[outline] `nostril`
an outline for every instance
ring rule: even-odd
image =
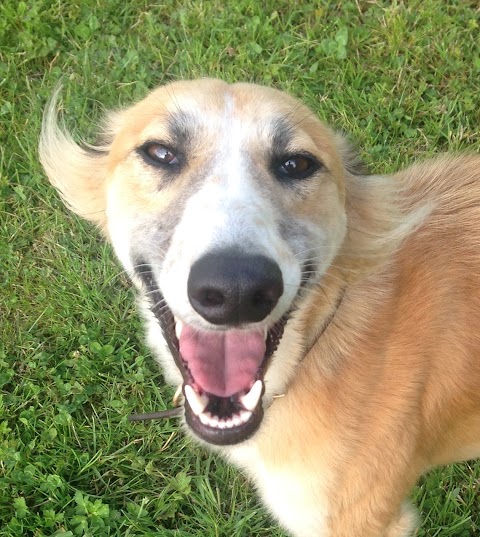
[[[272,310],[278,299],[278,295],[276,294],[275,290],[261,290],[254,292],[251,300],[251,304],[255,307],[265,307],[272,306]]]
[[[201,289],[197,294],[196,298],[200,304],[206,307],[217,307],[222,305],[225,301],[224,295],[220,291],[213,289],[205,288],[207,289]]]
[[[252,303],[255,307],[256,306],[263,304],[265,301],[265,293],[261,291],[256,291],[258,292],[255,292],[252,298]]]

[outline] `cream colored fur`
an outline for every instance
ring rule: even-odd
[[[73,211],[95,223],[109,236],[125,268],[131,272],[130,248],[157,217],[175,210],[192,185],[182,178],[160,191],[155,190],[156,175],[135,158],[135,148],[151,137],[162,138],[165,120],[173,109],[184,109],[198,118],[205,132],[196,151],[193,174],[197,177],[222,150],[221,122],[228,116],[235,125],[257,129],[242,147],[259,167],[268,149],[268,138],[262,139],[262,121],[279,116],[292,120],[298,143],[303,143],[325,163],[325,170],[300,197],[266,178],[263,187],[282,209],[289,223],[302,222],[327,233],[334,256],[325,271],[316,275],[287,327],[265,377],[265,419],[252,439],[221,451],[249,474],[272,513],[295,537],[410,537],[418,523],[413,510],[403,501],[419,476],[432,466],[480,456],[480,155],[445,156],[413,166],[393,176],[354,175],[345,141],[330,131],[295,100],[275,90],[244,84],[230,86],[215,80],[177,83],[157,90],[140,103],[115,115],[107,124],[106,140],[98,152],[81,149],[56,123],[54,102],[46,113],[40,146],[41,161],[50,180]],[[150,342],[172,383],[180,378],[154,318],[146,311]]]

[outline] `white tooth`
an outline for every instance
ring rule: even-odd
[[[210,412],[205,412],[207,413],[200,413],[199,418],[203,425],[209,425],[209,423],[211,419],[212,416]]]
[[[208,423],[209,426],[217,428],[219,424],[219,418],[216,416],[212,416]]]
[[[261,395],[263,386],[261,380],[257,380],[252,387],[248,393],[240,397],[239,399],[242,404],[247,410],[252,411],[256,408]]]
[[[240,417],[242,421],[242,423],[246,423],[250,418],[252,416],[252,412],[247,410],[244,410],[240,411]]]
[[[177,389],[173,397],[173,398],[172,402],[175,407],[179,405],[179,399],[182,394],[182,389],[183,385],[181,383],[177,388]]]
[[[218,428],[223,429],[227,428],[226,427],[226,423],[224,419],[220,419],[222,420],[219,420],[218,424]]]
[[[198,416],[202,414],[208,404],[209,400],[206,395],[199,395],[191,386],[187,384],[184,389],[185,395],[194,414]]]
[[[177,320],[175,326],[175,332],[177,339],[180,339],[181,334],[183,327],[183,323],[179,320]]]
[[[226,427],[228,428],[232,428],[234,425],[233,421],[231,420],[233,419],[227,419],[226,422]]]
[[[232,416],[232,421],[234,425],[234,426],[238,426],[242,424],[242,420],[240,416],[239,415],[236,415]]]

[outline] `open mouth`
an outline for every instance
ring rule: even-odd
[[[255,433],[263,418],[262,396],[264,392],[264,376],[271,357],[280,343],[289,314],[285,315],[267,330],[253,329],[201,330],[185,324],[175,318],[171,310],[166,305],[149,266],[141,263],[137,271],[146,286],[148,295],[152,305],[151,309],[161,327],[170,351],[183,377],[183,385],[182,390],[185,397],[185,418],[192,431],[201,439],[211,444],[220,445],[230,445],[245,441]]]
[[[162,313],[161,325],[172,353],[183,377],[183,391],[185,398],[185,418],[192,431],[203,440],[212,444],[225,445],[235,444],[246,440],[256,432],[263,418],[262,396],[264,392],[263,378],[270,358],[275,351],[281,339],[288,316],[286,315],[267,331],[234,329],[213,331],[200,331],[175,320],[172,312]]]

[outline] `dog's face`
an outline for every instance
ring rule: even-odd
[[[72,143],[47,123],[43,141],[42,158],[49,175],[74,210],[105,227],[118,256],[150,310],[149,339],[159,353],[169,380],[183,384],[186,422],[195,435],[208,443],[220,445],[240,443],[256,433],[263,417],[262,397],[285,387],[277,372],[285,366],[275,352],[294,328],[292,320],[302,302],[304,290],[322,277],[341,247],[346,231],[344,170],[334,136],[299,102],[276,90],[246,84],[228,85],[220,81],[203,80],[170,84],[155,91],[137,105],[115,116],[108,128],[113,132],[107,148],[95,155],[75,147],[76,169],[61,173],[61,162],[54,163],[52,144]]]

